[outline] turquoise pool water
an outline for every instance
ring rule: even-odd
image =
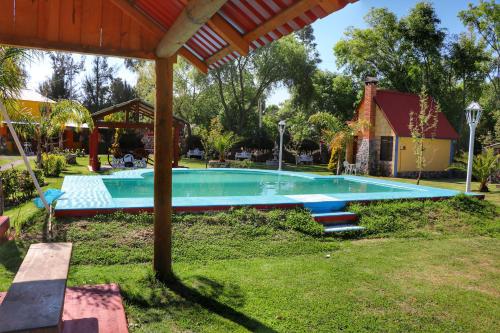
[[[283,174],[233,170],[190,170],[175,170],[173,174],[173,197],[226,197],[291,195],[353,193],[373,193],[406,192],[412,190],[407,188],[352,180],[340,177],[335,178],[329,177],[306,177],[298,175]],[[112,198],[153,198],[153,172],[142,173],[141,178],[103,178],[102,180]]]

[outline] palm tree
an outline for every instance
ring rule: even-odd
[[[489,178],[499,172],[500,168],[500,162],[499,155],[495,154],[493,149],[487,149],[482,153],[473,157],[472,172],[473,176],[479,181],[479,192],[489,192],[488,185]],[[464,153],[460,156],[456,158],[456,163],[453,164],[447,169],[452,170],[458,170],[462,171],[467,172],[468,155]]]
[[[67,123],[71,123],[75,125],[78,131],[82,125],[87,124],[91,132],[93,128],[93,121],[89,110],[79,103],[71,100],[62,100],[53,105],[50,115],[50,123],[51,125],[50,134],[54,134],[58,135],[59,143],[59,148],[63,149],[63,134]]]
[[[237,138],[235,134],[232,132],[227,132],[225,133],[218,133],[212,138],[212,142],[215,152],[216,150],[219,154],[219,161],[221,162],[225,162],[225,155],[230,148],[237,142]]]
[[[21,90],[25,85],[25,74],[23,68],[23,63],[30,58],[29,52],[23,49],[0,46],[0,101],[5,104],[8,110],[12,102],[15,101]]]

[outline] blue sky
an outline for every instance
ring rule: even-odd
[[[322,61],[320,68],[332,71],[338,71],[332,51],[333,45],[342,38],[343,34],[347,27],[352,26],[359,28],[367,27],[363,18],[372,7],[386,7],[397,14],[399,17],[407,15],[408,11],[419,1],[413,0],[361,0],[353,4],[348,5],[342,10],[314,23],[313,26],[320,55]],[[467,8],[468,3],[477,3],[477,0],[434,0],[433,3],[441,22],[442,27],[447,29],[451,34],[457,34],[466,30],[457,17],[459,11]],[[36,89],[41,82],[51,75],[50,62],[46,59],[40,59],[29,66],[30,79],[27,86],[32,89]],[[115,59],[110,62],[117,68],[117,75],[134,84],[136,80],[135,75],[123,67],[121,60]],[[283,88],[277,88],[271,95],[267,102],[270,104],[278,104],[285,100],[288,96],[287,90]],[[90,62],[91,56],[87,57],[87,64]]]
[[[334,13],[325,18],[314,23],[313,26],[318,49],[322,62],[319,67],[328,70],[335,72],[339,70],[336,65],[332,49],[335,43],[342,39],[344,31],[350,26],[358,28],[366,28],[367,26],[364,21],[364,17],[372,7],[385,7],[395,13],[400,17],[407,15],[409,11],[419,1],[411,0],[361,0],[353,4],[348,5],[344,9]],[[457,34],[466,30],[460,21],[457,16],[459,11],[466,9],[469,3],[476,3],[479,1],[465,0],[435,0],[430,2],[432,2],[441,21],[442,27],[447,29],[451,34]],[[278,104],[283,101],[288,97],[288,93],[286,89],[282,88],[278,88],[273,93],[268,100],[268,104]]]

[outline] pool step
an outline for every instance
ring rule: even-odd
[[[351,212],[316,212],[311,214],[315,221],[324,225],[339,224],[349,222],[356,222],[358,218],[356,214]]]
[[[323,225],[325,233],[333,233],[342,232],[359,231],[364,229],[364,227],[357,225],[358,218],[355,213],[342,211],[338,211],[336,212],[315,212],[311,214],[315,221]]]
[[[308,208],[311,212],[318,213],[326,213],[342,211],[346,206],[346,202],[344,201],[320,201],[316,202],[304,202],[303,205],[307,210]]]
[[[325,226],[324,231],[326,233],[347,232],[354,231],[359,231],[364,229],[364,227],[353,224],[337,224],[335,225]]]

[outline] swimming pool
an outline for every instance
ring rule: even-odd
[[[344,178],[315,178],[298,175],[238,170],[208,170],[175,170],[173,176],[173,197],[215,197],[246,196],[263,196],[309,194],[351,193],[401,192],[410,190],[405,188],[351,180]],[[141,198],[153,197],[153,172],[147,172],[142,174],[140,178],[103,178],[104,184],[113,198],[128,198],[132,192],[134,197]]]
[[[326,206],[330,210],[341,210],[349,201],[364,201],[390,199],[423,198],[438,198],[454,196],[460,192],[455,191],[358,176],[322,176],[304,173],[248,169],[173,169],[173,208],[178,211],[199,211],[248,205],[262,208],[302,206],[316,210]],[[153,173],[151,169],[138,169],[117,172],[111,175],[95,176],[65,176],[62,189],[65,193],[57,203],[55,210],[57,215],[87,215],[116,210],[140,211],[139,210],[151,211],[153,207]]]

